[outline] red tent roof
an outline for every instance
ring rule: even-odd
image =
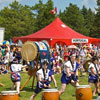
[[[58,41],[61,41],[66,43],[71,44],[71,39],[83,39],[94,40],[95,38],[88,37],[81,34],[75,31],[66,25],[57,17],[53,22],[44,28],[39,31],[36,32],[30,35],[19,37],[14,37],[13,39],[15,43],[17,40],[22,40],[24,42],[28,40],[35,41],[46,40],[50,43],[49,44],[53,42],[53,44]]]
[[[87,37],[83,35],[82,35],[77,32],[73,30],[62,22],[59,18],[55,18],[57,19],[55,20],[50,24],[48,26],[37,32],[28,36],[28,37],[35,38],[45,38],[60,39],[65,39],[80,38],[89,38],[91,37]]]

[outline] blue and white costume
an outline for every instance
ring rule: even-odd
[[[47,69],[45,74],[42,68],[40,69],[36,72],[37,77],[39,75],[41,75],[41,81],[37,81],[37,85],[35,91],[33,91],[37,94],[43,89],[41,88],[45,88],[44,85],[44,84],[48,86],[49,86],[50,82],[49,81],[49,75],[50,77],[49,73],[50,75],[50,71],[51,70]]]
[[[68,61],[64,64],[64,68],[63,73],[61,78],[61,82],[67,84],[68,84],[72,81],[71,80],[77,81],[75,74],[78,69],[79,65],[78,62],[74,61],[73,67],[70,60]],[[67,66],[69,68],[69,72],[73,72],[75,73],[70,75],[72,76],[67,76],[66,69]]]
[[[16,82],[21,80],[20,73],[22,66],[22,64],[12,64],[10,68],[11,70],[11,78],[12,82]]]
[[[38,81],[37,83],[37,87],[40,88],[44,88],[44,84],[49,85],[50,84],[49,81],[49,76],[50,70],[48,69],[47,68],[46,73],[44,73],[42,67],[41,69],[37,71],[36,75],[38,76],[40,73],[41,77],[41,84],[40,86]],[[44,74],[45,74],[45,75],[44,76]]]
[[[98,81],[98,75],[94,75],[91,70],[92,67],[96,73],[97,74],[98,74],[99,68],[99,67],[96,63],[96,65],[92,63],[91,63],[88,68],[89,75],[88,80],[88,82],[93,83],[97,83]]]

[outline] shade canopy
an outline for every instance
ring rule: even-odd
[[[83,35],[75,31],[66,25],[57,17],[53,22],[44,28],[39,31],[36,32],[30,35],[18,37],[14,37],[13,40],[14,42],[18,42],[16,41],[21,40],[22,42],[29,41],[37,41],[46,40],[49,44],[49,45],[53,46],[57,43],[66,44],[66,45],[70,45],[74,43],[91,43],[95,41],[100,41],[99,39],[93,38],[86,36]]]
[[[66,48],[71,49],[78,49],[78,47],[74,45],[70,45]]]

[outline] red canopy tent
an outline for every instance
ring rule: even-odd
[[[14,37],[13,40],[14,42],[18,42],[16,41],[21,40],[22,42],[29,41],[39,41],[44,40],[48,41],[48,43],[52,46],[54,46],[56,42],[57,43],[65,43],[67,45],[75,43],[91,43],[95,41],[99,41],[99,39],[88,37],[81,34],[75,31],[66,25],[57,17],[53,22],[44,28],[39,31],[36,32],[30,35],[18,37]]]

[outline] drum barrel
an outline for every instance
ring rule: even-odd
[[[1,92],[0,96],[0,100],[19,100],[19,97],[17,91],[16,93],[12,91],[13,92],[9,91],[4,91],[2,92]]]
[[[21,53],[22,57],[25,61],[33,61],[37,56],[39,51],[40,55],[42,55],[46,55],[46,54],[49,50],[49,48],[47,44],[43,42],[36,42],[28,41],[23,44]]]
[[[59,100],[59,92],[57,91],[55,91],[51,89],[48,90],[48,89],[45,91],[43,91],[43,96],[44,100]]]
[[[87,87],[88,85],[85,87],[85,84],[83,88],[83,86],[81,87],[80,85],[80,87],[76,89],[76,100],[92,100],[92,89],[89,87]]]

